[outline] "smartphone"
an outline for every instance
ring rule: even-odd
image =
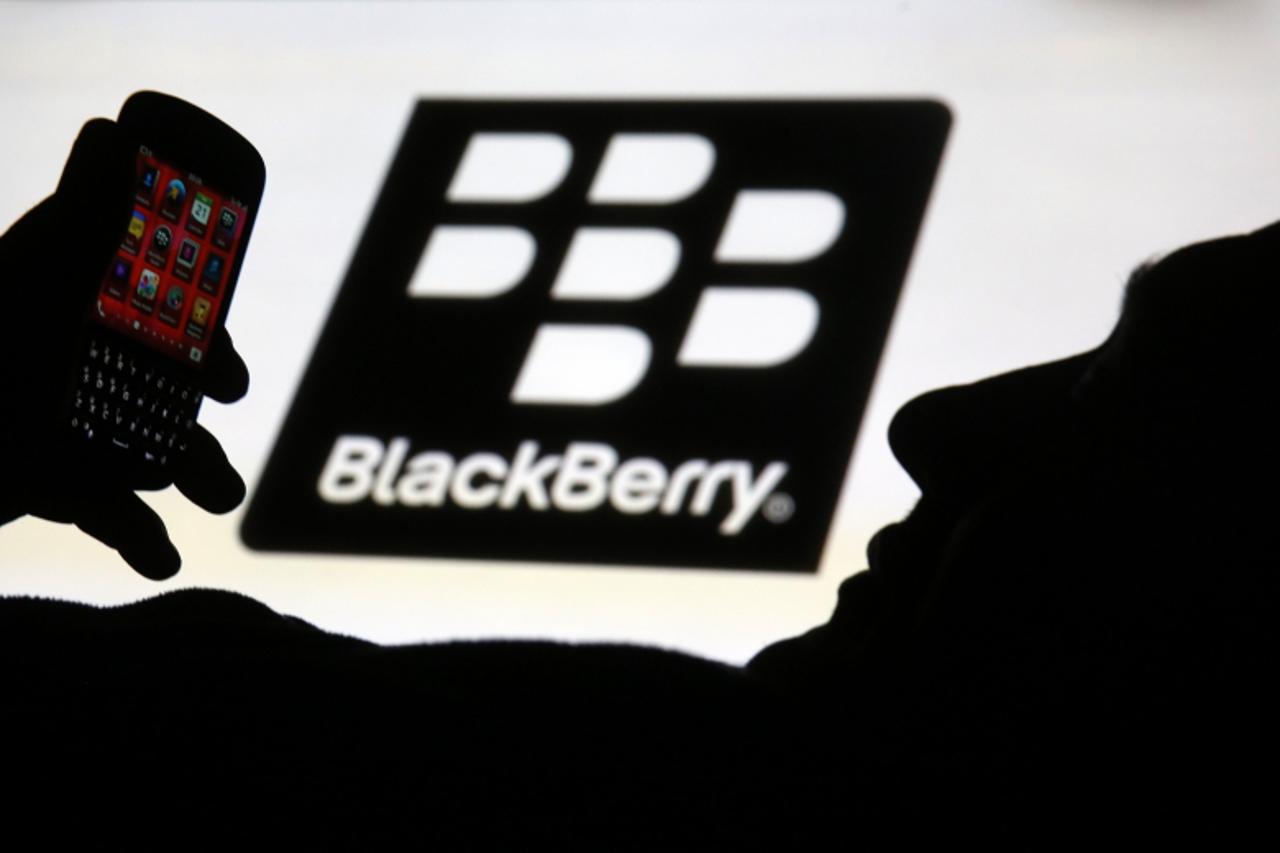
[[[184,451],[201,404],[201,378],[217,334],[226,318],[266,182],[263,158],[244,137],[212,115],[178,98],[148,90],[130,96],[116,121],[136,151],[136,177],[132,190],[132,214],[103,276],[87,318],[81,352],[65,408],[66,423],[74,433],[116,459],[151,468],[166,468]]]

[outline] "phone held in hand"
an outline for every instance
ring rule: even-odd
[[[201,376],[230,304],[263,191],[266,167],[256,149],[243,137],[216,117],[180,99],[154,92],[138,92],[125,102],[116,121],[137,151],[132,214],[99,285],[86,328],[82,349],[66,404],[65,419],[70,429],[117,459],[148,467],[166,468],[184,449],[201,405]]]

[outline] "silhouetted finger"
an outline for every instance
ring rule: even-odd
[[[207,371],[202,384],[206,395],[212,399],[225,403],[233,402],[243,397],[247,392],[249,385],[249,374],[247,366],[235,349],[228,333],[223,328],[218,331],[212,344]]]
[[[163,580],[176,574],[181,564],[180,556],[169,538],[164,524],[160,517],[135,494],[126,490],[103,490],[82,502],[75,512],[75,523],[78,528],[116,551],[138,573],[152,580]]]
[[[149,464],[144,465],[139,463],[126,462],[117,467],[118,472],[111,481],[127,485],[131,490],[157,491],[168,487],[174,483],[172,472],[168,469]]]
[[[21,258],[36,255],[48,240],[41,235],[57,227],[58,206],[53,197],[49,196],[31,208],[10,226],[0,241],[0,259],[4,260],[7,277],[9,268]]]
[[[131,210],[137,153],[120,127],[107,119],[94,119],[84,125],[74,144],[53,198],[61,226],[51,237],[55,244],[63,279],[95,285],[105,271],[108,260],[121,239]],[[76,235],[76,240],[67,240],[68,233]]]
[[[109,208],[112,204],[127,210],[130,205],[137,152],[123,130],[113,121],[103,118],[88,120],[81,128],[59,181],[56,194],[73,196],[85,201],[96,200],[98,209]],[[86,216],[94,216],[94,210],[81,212]]]
[[[218,442],[208,431],[196,424],[189,435],[187,453],[181,454],[175,465],[174,476],[175,484],[185,497],[207,511],[218,514],[229,512],[244,500],[246,489],[244,482],[231,465]]]

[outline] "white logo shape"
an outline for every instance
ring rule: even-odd
[[[568,171],[572,158],[572,147],[562,136],[549,133],[476,133],[470,139],[446,196],[449,202],[510,203],[527,203],[544,197],[561,183]]]
[[[515,226],[473,226],[439,225],[433,231],[408,286],[408,294],[417,297],[458,298],[492,298],[510,290],[524,278],[532,264],[536,251],[535,239],[526,231]]]
[[[828,250],[843,229],[845,210],[840,200],[829,192],[814,190],[744,190],[737,193],[715,253],[715,261],[723,262],[797,263],[813,259]]]
[[[677,363],[683,366],[757,368],[775,366],[791,359],[805,349],[817,328],[819,313],[818,305],[810,293],[792,288],[715,286],[706,288],[702,293],[677,358]]]
[[[678,266],[681,252],[680,241],[670,232],[655,228],[629,228],[583,227],[575,232],[551,293],[556,299],[614,301],[641,299],[659,290],[670,281]]]
[[[715,161],[715,148],[706,138],[693,134],[635,134],[619,133],[611,138],[588,196],[590,202],[596,204],[673,204],[690,196],[704,184],[710,175]]]
[[[791,360],[810,344],[819,322],[819,305],[810,293],[790,286],[709,286],[701,293],[675,361],[683,367],[769,368]],[[643,331],[623,325],[545,323],[538,327],[509,397],[514,403],[595,406],[617,401],[635,389],[648,371],[653,346]],[[817,258],[835,244],[845,224],[845,204],[830,192],[808,189],[756,189],[737,192],[713,256],[718,263],[794,264]],[[575,231],[550,292],[553,300],[638,301],[660,290],[672,280],[680,266],[682,246],[676,235],[659,227],[581,227]],[[407,291],[413,297],[484,299],[507,293],[528,275],[538,249],[534,237],[525,229],[508,225],[439,225],[433,230]],[[619,133],[610,139],[587,197],[594,204],[671,205],[697,192],[710,177],[717,154],[707,138],[689,133]],[[447,193],[448,201],[525,203],[546,196],[565,179],[573,151],[566,139],[551,133],[477,133],[471,137]]]
[[[628,326],[543,324],[538,328],[511,394],[512,402],[519,403],[574,405],[602,405],[624,397],[639,383],[648,368],[651,346],[648,336]]]

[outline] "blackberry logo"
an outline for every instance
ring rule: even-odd
[[[245,543],[260,549],[795,571],[816,569],[949,123],[946,110],[932,102],[531,102],[421,101],[416,108],[243,524]]]
[[[722,285],[703,289],[675,361],[684,366],[769,367],[790,359],[808,345],[820,315],[814,298],[791,287],[735,287]],[[547,323],[538,327],[511,394],[512,402],[591,405],[611,402],[630,392],[646,373],[652,350],[648,336],[631,326]],[[632,301],[646,298],[670,283],[679,266],[682,245],[677,235],[663,228],[580,226],[575,230],[549,293],[553,300]],[[844,205],[829,192],[810,190],[741,190],[735,196],[714,254],[716,262],[799,263],[823,254],[836,239],[844,222]],[[536,255],[537,241],[528,231],[508,225],[437,225],[408,287],[410,295],[429,298],[494,298],[523,282]],[[588,204],[675,204],[698,192],[712,172],[716,150],[707,138],[690,134],[618,133],[610,139],[587,196]],[[478,133],[471,136],[445,197],[451,202],[524,204],[546,196],[562,182],[572,160],[572,145],[559,134]]]

